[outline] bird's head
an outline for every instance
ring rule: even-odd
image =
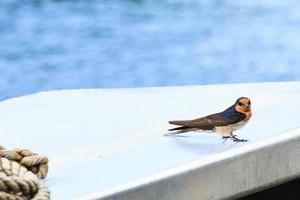
[[[237,99],[235,103],[235,110],[241,113],[247,114],[246,115],[247,117],[251,117],[251,102],[249,98],[245,97],[241,97]]]

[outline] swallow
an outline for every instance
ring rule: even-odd
[[[250,119],[252,115],[251,102],[249,98],[245,97],[239,97],[234,104],[222,112],[217,113],[209,115],[199,118],[191,120],[183,120],[169,121],[169,124],[180,126],[175,128],[170,129],[167,131],[177,131],[175,132],[165,134],[167,135],[171,135],[183,133],[193,131],[212,131],[221,134],[224,140],[230,138],[236,142],[248,142],[244,139],[239,139],[232,133],[235,131],[245,126]]]

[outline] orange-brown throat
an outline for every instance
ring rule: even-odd
[[[240,99],[236,102],[235,107],[236,111],[237,111],[246,115],[247,118],[250,118],[252,114],[251,105],[250,99],[246,98],[242,98]]]

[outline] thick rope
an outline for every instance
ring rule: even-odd
[[[48,159],[45,157],[31,152],[31,151],[19,149],[8,151],[4,147],[0,146],[0,200],[50,200],[50,194],[47,188],[39,179],[45,178],[47,174],[48,170]]]

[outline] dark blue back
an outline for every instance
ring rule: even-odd
[[[246,115],[237,111],[236,112],[235,105],[232,105],[232,106],[228,108],[224,111],[220,113],[221,117],[225,119],[223,120],[229,120],[233,122],[231,123],[235,123],[240,121],[246,118]]]

